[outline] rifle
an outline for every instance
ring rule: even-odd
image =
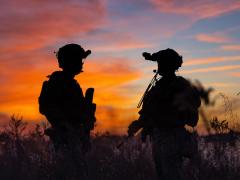
[[[148,128],[145,128],[142,122],[144,121],[143,119],[143,115],[140,115],[138,120],[133,121],[129,126],[128,135],[126,139],[130,139],[128,138],[135,136],[136,133],[141,129],[142,129],[142,139],[145,140],[146,138],[146,136],[149,130]],[[139,102],[137,106],[137,108],[140,108],[142,105],[147,95],[151,89],[155,84],[157,80],[157,77],[158,73],[155,69],[153,72],[155,73],[154,77],[153,77],[144,93]],[[118,144],[116,148],[118,149],[124,144],[124,140]],[[132,131],[134,132],[131,132]]]
[[[157,77],[158,73],[155,69],[153,72],[155,73],[154,77],[153,77],[144,93],[139,102],[137,106],[137,108],[140,108],[142,106],[143,102],[144,101],[146,96],[151,89],[155,84],[157,80]]]

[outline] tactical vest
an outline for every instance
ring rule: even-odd
[[[145,115],[144,116],[147,121],[151,121],[153,127],[159,127],[166,128],[177,127],[182,127],[186,124],[192,126],[192,127],[196,125],[198,121],[198,109],[201,103],[197,90],[191,83],[182,77],[176,76],[169,79],[163,78],[159,80],[147,95],[143,103],[143,107],[139,114]]]
[[[48,120],[52,126],[57,126],[61,124],[68,123],[72,125],[81,123],[82,117],[84,110],[84,98],[82,90],[76,80],[65,77],[62,71],[56,71],[50,75],[48,80],[43,83],[41,92],[39,98],[39,112],[44,115],[45,115]]]

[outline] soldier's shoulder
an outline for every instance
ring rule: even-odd
[[[56,71],[46,77],[49,79],[45,81],[48,86],[48,89],[54,89],[58,88],[57,89],[61,87],[62,89],[66,83],[65,82],[64,76],[62,72],[63,71]]]
[[[48,77],[50,81],[56,81],[63,80],[64,76],[62,71],[56,71],[54,72],[50,75],[46,76]]]
[[[56,85],[63,86],[68,89],[69,88],[80,88],[80,85],[76,79],[67,77],[65,75],[62,71],[57,71],[53,72],[49,77],[49,81],[53,84]]]
[[[176,81],[178,83],[175,83],[179,86],[186,87],[191,86],[191,82],[183,77],[181,76],[177,76]]]
[[[189,82],[187,79],[181,76],[177,76],[177,78],[176,78],[179,82],[183,82],[184,83]]]
[[[198,105],[200,102],[199,103],[200,99],[200,98],[198,90],[196,86],[191,81],[184,78],[180,76],[179,75],[179,79],[178,83],[179,81],[178,85],[179,83],[178,87],[179,87],[178,89],[182,92],[191,96],[194,96],[196,100],[197,101],[199,102]]]

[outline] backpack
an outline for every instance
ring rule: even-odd
[[[179,119],[184,120],[186,125],[193,127],[197,125],[199,119],[199,115],[198,108],[200,107],[201,103],[201,99],[199,93],[197,89],[192,83],[181,77],[178,77],[180,82],[184,88],[181,91],[181,93],[176,94],[175,99],[175,106],[177,107],[179,114]]]
[[[54,120],[49,117],[48,116],[49,113],[51,113],[53,106],[49,105],[52,100],[52,98],[56,92],[53,92],[57,89],[50,88],[51,80],[47,80],[49,81],[44,81],[42,87],[38,101],[39,103],[39,112],[43,115],[45,115],[50,123],[53,124],[54,122]],[[93,101],[94,92],[94,88],[88,88],[86,91],[84,99],[84,116],[86,129],[92,130],[94,127],[95,122],[96,120],[95,115],[96,109],[96,105]]]

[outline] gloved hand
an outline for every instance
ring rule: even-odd
[[[141,125],[139,121],[137,120],[133,121],[128,127],[128,135],[129,137],[134,136],[134,135],[141,127]]]

